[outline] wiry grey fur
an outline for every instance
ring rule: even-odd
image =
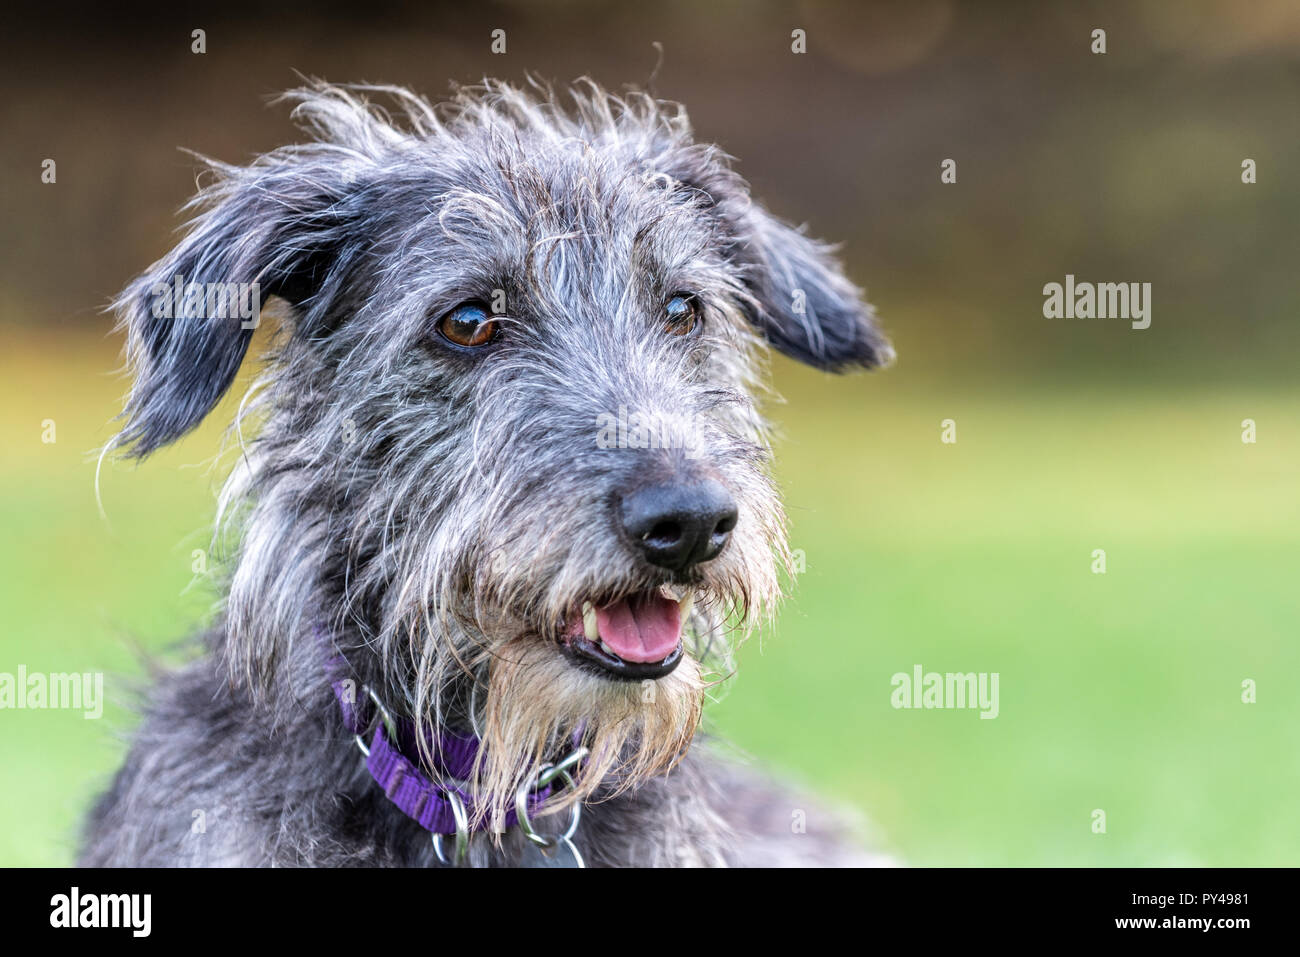
[[[228,599],[199,659],[159,684],[125,766],[93,812],[82,860],[87,864],[435,864],[429,837],[391,805],[368,776],[343,726],[325,672],[320,635],[389,706],[426,724],[467,725],[471,700],[490,757],[478,770],[486,792],[508,796],[577,731],[594,753],[573,799],[585,802],[577,843],[590,864],[836,863],[860,858],[829,818],[732,763],[687,749],[706,685],[730,673],[729,642],[778,598],[777,567],[786,554],[782,510],[767,471],[768,444],[755,402],[767,344],[825,370],[878,366],[891,355],[860,295],[825,248],[762,210],[718,148],[694,143],[684,110],[637,92],[618,98],[585,81],[567,95],[488,82],[436,107],[401,89],[314,86],[288,94],[314,141],[273,151],[244,168],[213,164],[218,178],[194,200],[201,211],[178,246],[124,291],[118,303],[135,377],[117,447],[141,457],[194,428],[231,385],[252,337],[235,319],[154,319],[149,300],[157,282],[254,282],[292,307],[236,427],[242,452],[222,496],[222,525],[238,545],[229,564]],[[673,584],[697,588],[688,661],[650,690],[577,669],[557,651],[557,629],[574,608],[664,584],[615,533],[610,502],[640,477],[703,476],[721,481],[738,503],[739,522],[724,553]],[[434,322],[464,300],[491,301],[504,292],[501,341],[476,353],[457,352],[434,333]],[[598,448],[597,417],[624,408],[659,424],[668,448]],[[686,290],[705,307],[701,332],[686,339],[664,332],[663,302]],[[513,864],[522,858],[514,830],[499,842],[475,840],[474,863]],[[395,121],[370,98],[382,98],[404,115]],[[807,834],[791,826],[797,810],[807,813]]]

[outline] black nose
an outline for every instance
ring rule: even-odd
[[[737,509],[728,491],[716,481],[704,481],[693,484],[660,484],[644,486],[623,497],[621,508],[621,519],[625,530],[634,545],[651,564],[675,571],[682,571],[717,557],[727,543],[737,521]]]

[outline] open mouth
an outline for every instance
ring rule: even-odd
[[[655,679],[665,676],[675,669],[683,657],[682,628],[689,619],[694,595],[689,591],[681,600],[671,597],[664,588],[637,593],[603,605],[584,603],[581,613],[573,615],[566,624],[562,646],[570,657],[583,664],[600,668],[606,675],[627,680]]]

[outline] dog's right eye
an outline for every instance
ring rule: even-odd
[[[498,320],[489,314],[483,304],[475,302],[461,304],[441,318],[435,327],[441,336],[452,344],[466,348],[477,348],[488,344],[497,337],[499,324]]]

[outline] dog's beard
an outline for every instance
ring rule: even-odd
[[[590,754],[574,772],[575,788],[564,787],[546,807],[547,815],[588,799],[599,786],[602,798],[610,797],[670,769],[684,754],[699,723],[706,686],[699,664],[688,654],[670,675],[642,682],[612,680],[577,668],[552,646],[535,638],[521,638],[503,644],[492,658],[481,730],[483,740],[473,775],[484,798],[477,813],[495,832],[502,831],[519,787],[531,782],[543,764],[555,760],[580,745]]]
[[[479,547],[463,549],[454,560],[434,549],[405,578],[413,584],[398,593],[392,617],[410,624],[400,629],[405,650],[413,656],[414,674],[392,674],[393,684],[410,688],[405,703],[422,723],[437,726],[446,719],[471,726],[481,742],[468,778],[476,797],[470,809],[476,827],[503,833],[521,787],[531,787],[543,765],[560,760],[580,746],[589,752],[573,773],[574,787],[560,782],[544,807],[547,814],[615,796],[669,771],[686,753],[700,722],[705,695],[733,672],[733,648],[768,616],[779,595],[777,560],[789,565],[778,505],[773,499],[756,512],[769,518],[730,542],[727,553],[709,566],[689,588],[694,610],[679,622],[681,655],[674,669],[655,678],[625,680],[576,661],[572,638],[585,636],[585,619],[576,612],[587,599],[648,593],[655,584],[628,572],[625,578],[580,571],[599,563],[572,560],[558,573],[552,570],[559,563],[523,556],[496,561],[496,552]],[[405,656],[389,653],[382,658],[390,663]]]

